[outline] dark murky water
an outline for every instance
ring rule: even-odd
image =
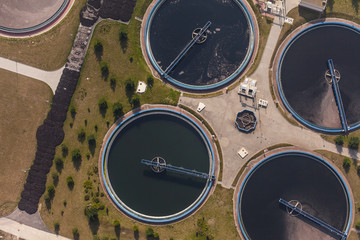
[[[249,49],[249,25],[243,10],[232,0],[168,0],[159,8],[154,17],[150,29],[150,41],[153,54],[160,67],[165,70],[168,66],[192,38],[192,33],[194,29],[203,27],[207,21],[211,21],[212,25],[210,26],[207,41],[201,44],[195,44],[169,75],[173,78],[183,83],[193,85],[210,85],[224,80],[236,71],[242,63]]]
[[[307,121],[322,127],[337,128],[341,127],[337,106],[332,91],[332,87],[324,78],[325,73],[328,69],[327,63],[328,59],[333,59],[335,68],[340,71],[341,77],[339,84],[347,119],[349,125],[355,124],[360,121],[360,60],[359,56],[360,50],[360,33],[344,26],[328,24],[310,30],[299,37],[289,48],[283,59],[280,73],[282,88],[288,102],[294,111]]]
[[[339,230],[343,230],[347,221],[349,208],[346,194],[343,185],[337,176],[329,167],[315,158],[307,155],[292,154],[287,153],[279,156],[274,156],[264,162],[256,168],[244,187],[241,203],[239,207],[245,228],[250,238],[255,240],[270,239],[284,240],[289,239],[334,239],[334,235],[315,224],[306,220],[302,217],[295,217],[288,214],[285,208],[278,203],[279,199],[282,198],[287,201],[294,200],[300,201],[303,210],[324,221]]]
[[[112,186],[117,195],[127,206],[140,213],[153,216],[164,216],[176,213],[183,210],[191,204],[198,198],[206,184],[206,180],[191,177],[171,172],[155,173],[147,166],[140,163],[140,159],[145,159],[150,160],[157,156],[163,157],[168,163],[177,166],[196,170],[209,173],[209,157],[207,147],[202,138],[196,130],[184,120],[177,117],[166,114],[151,114],[153,115],[143,116],[128,124],[117,136],[111,148],[109,155],[108,169],[109,177]]]

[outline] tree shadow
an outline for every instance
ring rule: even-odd
[[[98,218],[96,218],[89,221],[89,226],[93,235],[96,235],[99,229],[100,223]]]
[[[51,200],[50,199],[46,199],[45,202],[45,203],[47,210],[50,210],[51,208]]]
[[[327,3],[328,8],[329,6],[330,11],[332,11],[333,10],[333,6],[335,2],[335,0],[328,0]]]
[[[349,154],[351,158],[356,159],[358,158],[358,151],[353,149],[349,149]]]
[[[139,240],[139,231],[137,230],[138,231],[134,231],[134,238],[135,240]]]
[[[55,232],[57,236],[59,234],[60,226],[58,225],[55,226]]]
[[[76,233],[73,233],[74,240],[79,240],[80,239],[80,235],[77,231]]]
[[[70,182],[67,184],[69,189],[72,191],[74,187],[74,182]]]
[[[126,96],[127,96],[129,103],[132,97],[135,93],[134,90],[126,90]]]
[[[100,62],[102,59],[103,53],[102,49],[101,51],[95,51],[95,55],[98,62]]]
[[[343,146],[341,145],[336,145],[338,144],[335,145],[338,153],[341,154],[343,151]]]
[[[96,142],[93,142],[89,143],[89,149],[92,156],[94,156],[95,151],[96,147]]]
[[[99,110],[99,111],[103,118],[105,118],[107,112],[107,108],[102,108],[100,109]]]
[[[119,226],[115,226],[114,228],[115,234],[118,240],[119,238],[120,240],[120,235],[121,227],[119,224]]]
[[[359,2],[360,0],[352,0],[352,4],[354,8],[356,13],[358,14],[359,8]]]
[[[80,168],[82,160],[81,158],[77,159],[73,159],[73,164],[75,169],[78,171]]]

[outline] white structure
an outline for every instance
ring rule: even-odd
[[[253,98],[255,97],[255,96],[258,91],[256,86],[257,80],[254,80],[249,78],[245,78],[244,82],[240,84],[240,85],[239,89],[238,94]]]
[[[325,10],[327,2],[327,0],[301,0],[299,6],[306,8],[308,8],[319,12],[323,12]]]
[[[205,104],[201,102],[199,102],[199,104],[197,108],[197,111],[200,112],[205,108]]]
[[[268,101],[261,99],[259,99],[258,105],[265,108],[268,106]]]
[[[238,154],[243,160],[248,154],[247,150],[243,147],[238,151]]]
[[[137,88],[136,93],[144,93],[146,90],[147,86],[144,82],[140,81],[139,80]]]

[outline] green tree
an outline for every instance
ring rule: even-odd
[[[126,32],[122,31],[120,31],[119,34],[120,45],[124,53],[126,51],[128,43],[128,36]]]
[[[146,232],[146,237],[149,238],[153,237],[154,233],[154,231],[150,226],[148,229],[147,227],[145,234]]]
[[[351,160],[349,158],[345,157],[343,160],[343,166],[346,171],[348,171],[350,169],[351,165]]]
[[[92,134],[88,136],[87,139],[89,147],[91,147],[96,145],[96,140],[94,135]]]
[[[357,222],[355,226],[357,230],[360,230],[360,222]]]
[[[338,135],[340,136],[337,136],[334,140],[337,145],[343,146],[344,142],[344,137],[342,135]]]
[[[70,190],[72,190],[74,187],[74,181],[72,177],[73,176],[68,176],[66,179],[67,184]]]
[[[63,162],[63,160],[59,157],[58,156],[55,160],[55,165],[56,169],[60,174],[62,170],[64,165]]]
[[[54,229],[56,234],[58,234],[60,229],[60,225],[59,222],[54,222]]]
[[[138,96],[136,95],[134,95],[131,99],[130,103],[132,106],[132,108],[136,108],[140,106],[140,100]]]
[[[90,206],[86,206],[84,210],[84,213],[86,217],[87,217],[89,222],[95,221],[98,220],[98,208],[95,207],[97,206],[92,205]]]
[[[85,131],[82,127],[78,132],[78,141],[82,143],[84,142],[86,135]]]
[[[72,105],[69,107],[70,111],[71,117],[74,119],[76,115],[77,112],[75,106]]]
[[[150,75],[147,79],[147,84],[151,90],[152,86],[153,88],[154,82],[154,78],[151,76]]]
[[[133,93],[135,90],[135,85],[134,81],[130,78],[126,80],[125,83],[125,88],[127,93]]]
[[[97,40],[94,46],[94,50],[97,60],[100,61],[103,54],[103,46],[102,42],[98,40],[98,42]]]
[[[68,155],[68,149],[67,145],[63,143],[61,146],[62,156],[65,157]]]
[[[47,188],[47,193],[51,200],[54,198],[55,194],[55,189],[54,185],[49,185]]]
[[[115,121],[121,117],[124,113],[123,112],[123,104],[122,106],[121,102],[115,102],[113,105],[113,111],[114,121]]]
[[[106,115],[106,112],[108,108],[108,104],[106,99],[105,98],[101,98],[98,103],[100,113],[101,113],[103,117]]]
[[[59,181],[59,177],[57,173],[55,172],[52,173],[53,184],[56,186],[57,186]]]
[[[349,142],[348,144],[349,148],[356,150],[358,150],[359,146],[359,137],[350,137]]]
[[[72,158],[72,161],[81,161],[81,153],[79,149],[74,149],[71,154]]]
[[[78,229],[79,228],[73,228],[72,231],[72,235],[73,233],[74,240],[78,240],[80,236]]]
[[[115,91],[116,86],[117,82],[117,81],[115,77],[111,77],[110,80],[110,86],[113,91]]]
[[[105,62],[101,62],[100,64],[100,68],[102,77],[106,80],[108,78],[109,74],[109,68],[107,63]]]

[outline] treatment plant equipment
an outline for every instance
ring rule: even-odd
[[[317,131],[328,133],[347,133],[355,130],[360,127],[360,83],[359,79],[360,73],[360,59],[358,55],[360,51],[360,29],[357,24],[350,22],[338,22],[326,20],[324,21],[305,25],[296,30],[294,35],[289,36],[281,45],[278,52],[275,57],[274,66],[275,70],[273,76],[277,84],[277,90],[281,100],[286,109],[302,124]]]
[[[110,199],[122,212],[135,220],[152,224],[167,224],[183,219],[200,207],[207,198],[215,182],[215,158],[212,146],[205,129],[191,119],[190,114],[176,108],[170,109],[169,105],[165,108],[153,108],[140,111],[126,118],[111,131],[105,145],[101,160],[102,181]],[[165,159],[171,160],[171,165],[166,163]]]
[[[350,188],[339,170],[328,161],[323,158],[308,152],[294,150],[271,153],[263,159],[259,159],[246,173],[237,187],[236,218],[243,238],[260,240],[271,239],[283,240],[292,239],[320,239],[324,240],[345,239],[349,233],[353,216],[353,205]]]
[[[144,28],[145,47],[147,56],[150,64],[164,80],[184,90],[193,91],[211,91],[220,88],[236,79],[239,75],[243,74],[254,55],[256,49],[257,33],[257,23],[251,8],[245,1],[237,0],[220,1],[216,0],[187,0],[181,1],[159,0],[148,10]],[[190,17],[184,17],[185,12]]]

